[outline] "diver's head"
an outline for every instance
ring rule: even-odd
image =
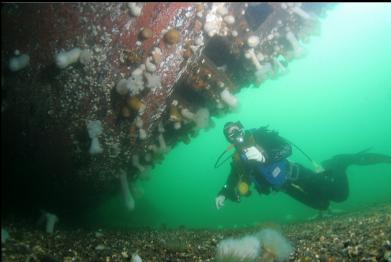
[[[243,125],[238,121],[236,122],[227,122],[224,126],[224,134],[226,138],[231,144],[236,144],[234,145],[240,144],[244,142],[244,137],[245,131],[244,133]]]

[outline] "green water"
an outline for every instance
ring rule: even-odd
[[[89,213],[95,222],[113,226],[161,226],[176,227],[182,225],[193,228],[206,227],[213,228],[255,225],[267,221],[280,223],[309,218],[318,212],[292,199],[283,193],[274,193],[267,196],[257,194],[254,189],[250,198],[243,198],[240,204],[227,201],[221,210],[216,210],[214,201],[229,172],[228,162],[217,170],[213,168],[216,158],[228,146],[222,134],[222,128],[225,122],[240,120],[246,128],[251,128],[268,125],[299,146],[315,160],[321,161],[335,154],[357,152],[372,146],[372,152],[391,154],[391,4],[356,4],[348,3],[339,5],[323,20],[321,37],[312,37],[309,45],[306,46],[308,52],[305,58],[294,61],[289,64],[290,73],[275,80],[269,80],[258,88],[244,88],[238,96],[241,105],[238,111],[219,119],[212,118],[216,124],[215,128],[203,132],[188,145],[182,144],[175,147],[166,157],[163,163],[152,170],[150,181],[139,181],[136,185],[144,191],[144,195],[136,199],[136,210],[131,212],[125,209],[121,194],[105,203],[95,212]],[[346,211],[363,209],[377,203],[391,202],[391,165],[380,164],[366,167],[351,166],[348,171],[350,183],[350,195],[347,201],[339,204],[331,204],[333,209]],[[308,162],[296,149],[291,159],[311,167]]]

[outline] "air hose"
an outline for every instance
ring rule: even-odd
[[[220,164],[220,159],[228,152],[234,148],[234,145],[232,144],[230,144],[217,159],[215,163],[214,168],[217,168],[224,164],[227,160],[231,158],[233,154],[232,153],[229,157],[225,158]]]
[[[315,161],[299,147],[295,144],[293,143],[289,140],[285,138],[283,138],[297,149],[312,163],[314,167],[316,172],[319,173],[324,171],[324,169],[320,164]]]

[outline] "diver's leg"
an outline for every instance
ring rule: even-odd
[[[329,198],[331,201],[338,202],[342,202],[346,200],[348,198],[349,194],[349,184],[347,175],[345,170],[335,170],[331,171],[330,179],[332,184],[331,183],[329,194]]]
[[[330,172],[325,176],[332,185],[329,187],[333,190],[330,190],[330,200],[337,202],[345,201],[348,197],[349,193],[349,185],[346,171],[349,165],[369,165],[383,163],[391,163],[391,156],[381,154],[371,153],[364,152],[366,151],[354,154],[343,154],[337,155],[330,159],[325,161],[322,163],[323,167],[327,169]]]
[[[329,201],[319,195],[309,193],[304,191],[301,187],[294,183],[291,183],[284,188],[284,192],[296,200],[312,208],[319,210],[327,210],[329,206]]]
[[[322,163],[323,167],[327,169],[345,171],[349,165],[370,165],[382,163],[391,163],[391,156],[386,155],[382,154],[372,153],[358,153],[356,154],[343,154],[337,155],[330,159],[325,161]]]
[[[386,155],[382,154],[370,153],[363,153],[359,154],[355,154],[357,155],[353,158],[354,162],[353,164],[360,165],[368,165],[384,163],[391,163],[391,156]]]
[[[299,164],[295,163],[294,166],[295,174],[294,179],[289,181],[285,187],[284,185],[284,192],[300,202],[315,209],[322,210],[327,210],[329,205],[329,201],[327,195],[328,190],[327,189],[328,185],[324,183],[323,178],[309,169]]]

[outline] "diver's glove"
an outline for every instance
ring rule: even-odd
[[[266,161],[265,156],[254,146],[247,148],[243,150],[244,155],[247,160],[254,160],[261,163],[265,163]]]
[[[224,202],[226,198],[225,196],[221,195],[220,195],[216,197],[215,201],[216,205],[216,208],[219,209],[224,206]]]
[[[312,161],[312,163],[314,166],[315,172],[317,173],[321,173],[325,171],[325,169],[321,165],[314,161]]]

